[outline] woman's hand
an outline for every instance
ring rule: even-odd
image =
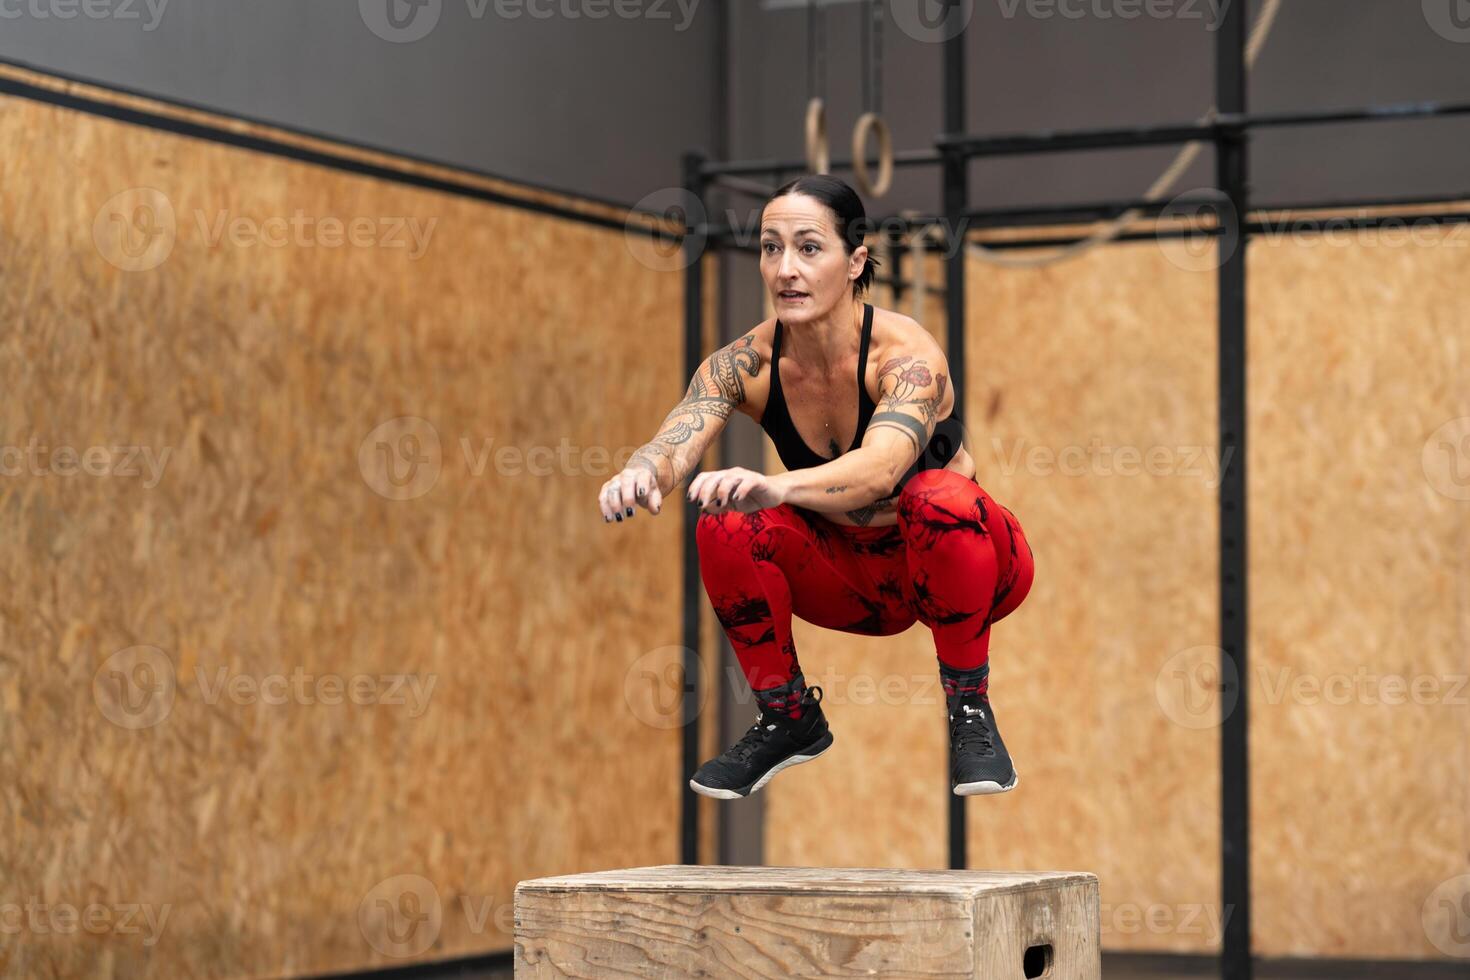
[[[646,509],[655,516],[661,511],[661,494],[652,469],[645,465],[630,465],[605,483],[599,493],[599,503],[605,522],[632,519],[635,504]]]
[[[777,506],[784,502],[785,492],[777,476],[770,476],[747,469],[738,467],[701,473],[689,484],[688,499],[697,503],[705,513],[723,513],[729,511],[746,513]]]

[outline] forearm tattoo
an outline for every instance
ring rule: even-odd
[[[762,363],[761,354],[753,347],[755,334],[751,333],[710,355],[691,381],[684,397],[667,415],[655,437],[633,454],[627,465],[646,468],[663,493],[665,468],[659,463],[667,464],[667,484],[670,489],[681,481],[697,462],[688,444],[695,434],[704,430],[708,419],[726,420],[746,399],[745,377],[757,377]]]
[[[856,524],[862,526],[866,526],[877,516],[894,512],[896,509],[897,495],[891,495],[875,501],[867,506],[845,512],[846,516]]]

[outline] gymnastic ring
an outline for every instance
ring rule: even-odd
[[[824,174],[828,173],[830,168],[830,152],[828,140],[824,101],[814,97],[808,101],[805,126],[806,160],[810,172]]]
[[[853,161],[854,177],[860,192],[872,197],[880,197],[886,194],[891,186],[894,163],[891,135],[884,119],[875,112],[865,112],[858,120],[853,131]],[[879,149],[879,170],[876,184],[870,182],[866,154],[867,143],[870,131],[877,134]]]

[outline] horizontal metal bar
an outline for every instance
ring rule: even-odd
[[[1167,201],[1128,200],[1054,205],[1034,205],[1000,209],[972,209],[965,212],[966,230],[1020,228],[1091,224],[1112,219],[1129,210],[1139,210],[1144,218],[1156,218],[1172,204],[1192,199],[1186,195]],[[1412,196],[1406,197],[1265,204],[1252,208],[1250,214],[1258,231],[1267,229],[1261,216],[1278,213],[1441,206],[1470,201],[1470,192],[1460,195],[1439,195],[1429,198]],[[900,226],[914,231],[936,223],[944,227],[941,217],[930,215],[909,216],[891,215],[879,220],[879,226],[892,230]],[[757,244],[737,245],[726,243],[737,231],[726,225],[706,225],[697,230],[718,246],[750,251],[757,249]],[[1421,217],[1434,220],[1436,213],[1427,215],[1391,214],[1376,216],[1340,216],[1347,220],[1413,220]],[[1153,232],[1131,232],[1117,237],[1118,242],[1154,238]],[[928,241],[925,247],[926,252],[947,252],[946,241]],[[1047,245],[1069,244],[1077,238],[1057,237],[1044,240]],[[1017,247],[1015,243],[988,243],[991,248]],[[1193,199],[1206,203],[1211,199],[1201,196]],[[1439,216],[1452,215],[1456,212],[1441,212]]]
[[[1419,102],[1357,108],[1270,114],[1222,114],[1212,122],[1193,122],[1125,127],[1070,130],[1044,130],[1027,133],[993,136],[942,134],[935,139],[938,149],[957,149],[968,157],[1020,155],[1180,144],[1197,141],[1236,138],[1255,129],[1381,121],[1398,121],[1470,114],[1470,102],[1448,103]]]
[[[1385,226],[1390,222],[1401,222],[1407,225],[1419,222],[1435,225],[1451,226],[1470,223],[1470,213],[1449,212],[1423,215],[1389,215],[1353,218],[1324,219],[1322,223],[1333,222],[1347,222],[1342,230],[1371,230]],[[1198,237],[1218,237],[1221,231],[1217,226],[1191,229],[1156,229],[1123,233],[1110,241],[1117,242],[1159,241]],[[1081,236],[1072,235],[1014,241],[984,242],[986,248],[996,250],[1011,250],[1037,248],[1055,248],[1073,245],[1081,240]],[[1265,221],[1253,220],[1246,223],[1245,230],[1248,236],[1280,236],[1291,231]]]
[[[727,161],[707,163],[702,169],[703,176],[717,176],[731,174],[776,174],[788,172],[806,173],[808,169],[808,162],[804,159]],[[904,167],[939,164],[942,155],[933,150],[911,150],[894,152],[894,167]],[[829,170],[852,170],[854,161],[850,158],[832,158]],[[869,168],[876,168],[880,162],[877,157],[868,157]]]
[[[711,183],[714,187],[726,189],[761,199],[768,199],[777,188],[757,181],[750,180],[727,174],[712,178]]]
[[[1205,203],[1211,199],[1205,196],[1184,194],[1167,200],[1147,200],[1143,199],[1027,205],[1003,208],[972,208],[964,213],[968,230],[999,228],[1042,227],[1050,225],[1085,224],[1111,220],[1130,210],[1138,210],[1146,217],[1155,217],[1173,205],[1197,201]],[[1429,196],[1415,195],[1386,198],[1354,198],[1292,203],[1258,204],[1251,208],[1252,215],[1266,212],[1363,209],[1422,206],[1440,206],[1462,202],[1470,203],[1470,192]],[[908,217],[889,217],[884,224],[906,223],[911,230],[943,221],[936,214]]]
[[[967,157],[1003,156],[1170,145],[1200,141],[1236,138],[1255,129],[1451,117],[1470,114],[1470,103],[1415,102],[1356,108],[1269,114],[1222,114],[1212,122],[1189,122],[1127,127],[1069,130],[1042,130],[1026,133],[992,136],[941,134],[935,138],[936,150],[901,151],[894,154],[895,167],[940,164],[945,149],[958,149]],[[802,159],[708,162],[701,168],[704,176],[731,174],[768,174],[806,171],[807,163]],[[852,159],[833,159],[831,170],[852,170]],[[869,165],[877,165],[877,158],[870,158]]]

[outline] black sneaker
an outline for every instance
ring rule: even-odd
[[[1016,787],[1018,777],[997,728],[993,711],[986,694],[966,693],[948,698],[952,755],[952,786],[954,794],[960,796],[999,794]]]
[[[819,704],[822,692],[820,686],[807,689],[801,701],[802,717],[795,720],[777,712],[760,711],[755,724],[737,742],[718,757],[703,764],[690,780],[690,786],[697,793],[719,799],[736,799],[760,790],[775,774],[788,767],[811,761],[831,746],[833,737]]]

